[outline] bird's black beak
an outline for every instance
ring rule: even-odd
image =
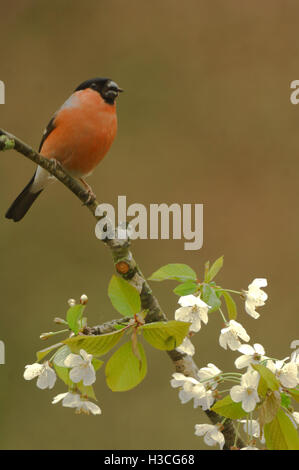
[[[104,88],[101,93],[104,99],[109,103],[109,101],[112,105],[117,97],[118,97],[119,93],[123,92],[124,90],[119,87],[115,82],[110,80]]]

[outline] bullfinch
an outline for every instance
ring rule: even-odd
[[[117,129],[116,100],[121,90],[115,82],[107,78],[95,78],[82,82],[67,100],[53,116],[44,132],[39,148],[41,155],[47,158],[57,160],[70,175],[80,180],[86,188],[90,189],[84,178],[92,173],[94,169],[107,153],[115,137]],[[51,180],[55,179],[43,167],[38,166],[32,178],[7,211],[6,218],[19,221],[23,218],[35,200]]]

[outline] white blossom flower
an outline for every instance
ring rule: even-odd
[[[192,390],[192,386],[188,385],[187,385],[183,387],[185,388],[180,389],[179,392],[179,398],[181,402],[181,404],[185,404],[189,402],[193,397]]]
[[[43,365],[38,363],[33,363],[35,364],[27,365],[25,367],[24,376],[25,380],[31,380],[34,378],[38,377],[41,373],[43,369]]]
[[[196,399],[197,400],[194,404],[195,409],[199,404],[199,400],[205,397],[206,391],[205,387],[197,381],[195,382],[197,383],[185,382],[185,383],[183,387],[179,392],[179,397],[181,401],[182,405],[188,402],[192,399]]]
[[[201,393],[202,394],[198,393],[197,392],[196,385],[193,390],[194,406],[195,409],[199,406],[205,411],[211,408],[215,400],[215,396],[213,390],[208,390],[204,389]]]
[[[265,359],[266,359],[266,355],[264,357],[265,351],[262,345],[257,343],[252,346],[245,344],[241,345],[238,349],[238,351],[243,353],[243,355],[236,359],[235,364],[236,368],[240,369],[246,367],[250,366],[250,364],[256,364]]]
[[[76,408],[76,413],[80,414],[80,413],[97,415],[101,414],[101,410],[99,406],[87,400],[81,398],[79,394],[75,393],[68,392],[62,393],[57,395],[52,401],[54,405],[62,400],[62,406],[67,407]]]
[[[195,427],[195,435],[200,436],[204,436],[204,442],[209,446],[214,446],[219,445],[221,450],[223,448],[225,441],[224,436],[220,430],[219,429],[219,425],[201,424],[196,424]]]
[[[267,300],[268,296],[260,287],[267,287],[267,280],[264,278],[256,278],[248,287],[248,291],[243,291],[245,295],[245,309],[247,313],[255,319],[259,318],[260,314],[255,310],[256,308],[264,305],[266,300]]]
[[[187,377],[180,373],[174,373],[171,382],[171,386],[174,388],[180,387],[179,396],[181,403],[184,404],[188,402],[193,399],[194,401],[194,408],[201,406],[203,410],[210,409],[215,400],[212,390],[206,390],[205,386],[193,377]]]
[[[277,378],[280,382],[282,386],[289,388],[294,388],[299,383],[298,368],[298,364],[292,361],[288,363],[285,362],[290,358],[288,356],[282,360],[275,361],[269,360],[267,361],[266,366],[268,368],[275,374]]]
[[[204,382],[205,386],[205,387],[209,388],[214,389],[216,388],[218,384],[218,380],[222,371],[212,363],[208,363],[207,367],[200,368],[197,374],[201,382]]]
[[[96,376],[94,368],[91,362],[93,357],[92,355],[87,353],[85,350],[81,349],[80,351],[80,355],[74,354],[72,353],[67,356],[64,362],[66,367],[72,368],[69,375],[70,379],[75,383],[78,383],[83,380],[83,385],[88,386],[93,384],[96,380]]]
[[[253,411],[256,407],[256,403],[261,402],[257,392],[257,389],[260,377],[257,371],[252,371],[250,370],[242,376],[241,381],[241,385],[233,386],[230,392],[230,396],[234,402],[242,402],[242,408],[247,412]]]
[[[229,325],[222,329],[220,334],[219,341],[220,346],[227,350],[227,346],[232,350],[237,350],[241,345],[240,338],[247,343],[250,339],[250,338],[243,326],[239,323],[234,320],[231,320],[226,324]]]
[[[76,303],[75,299],[71,298],[70,298],[67,303],[68,303],[69,306],[72,307],[76,305]]]
[[[286,357],[285,359],[279,361],[267,360],[266,364],[265,364],[267,368],[273,372],[273,374],[276,374],[278,368],[279,370],[289,358],[290,357]]]
[[[80,404],[78,405],[76,409],[76,413],[80,414],[81,413],[89,415],[90,413],[94,415],[100,415],[102,412],[99,406],[90,401],[86,400],[81,400]]]
[[[24,376],[25,380],[31,380],[38,377],[37,382],[37,387],[41,389],[47,389],[47,388],[51,389],[54,387],[56,380],[56,373],[50,365],[48,361],[43,364],[36,363],[29,365],[25,366]]]
[[[298,368],[296,363],[292,362],[285,364],[284,361],[276,361],[275,364],[275,370],[276,368],[275,374],[278,379],[282,385],[283,386],[289,388],[293,388],[297,386],[298,382]]]
[[[247,446],[242,448],[239,450],[244,450],[242,451],[247,450],[259,450],[257,447],[253,446]]]
[[[176,350],[184,354],[186,354],[192,356],[195,354],[195,348],[194,346],[188,337],[185,337],[183,341],[180,345],[180,346],[176,348]]]
[[[255,438],[259,438],[261,443],[265,443],[265,439],[263,434],[262,433],[262,437],[260,440],[260,426],[258,421],[256,420],[244,419],[240,419],[239,422],[244,424],[243,425],[244,432]]]
[[[208,323],[208,309],[210,308],[206,303],[201,300],[199,296],[189,295],[180,297],[178,303],[182,306],[175,311],[175,319],[179,321],[191,322],[190,331],[197,332],[201,329],[201,321],[206,324]]]
[[[172,375],[173,379],[170,382],[170,383],[173,388],[183,387],[187,381],[188,382],[193,384],[197,384],[198,382],[195,378],[191,377],[188,377],[181,373],[173,373]]]
[[[65,407],[69,407],[74,408],[72,407],[77,407],[78,403],[80,403],[80,396],[78,393],[66,392],[65,393],[61,393],[55,396],[52,401],[52,404],[56,404],[62,400],[62,405]]]
[[[194,399],[194,407],[201,406],[206,406],[209,408],[214,401],[214,397],[212,400],[208,395],[205,399],[207,392],[204,386],[196,379],[192,377],[187,377],[180,373],[175,373],[172,375],[171,386],[174,388],[180,388],[179,395],[180,400],[183,405],[188,402],[192,399]]]

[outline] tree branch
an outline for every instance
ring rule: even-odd
[[[110,249],[115,267],[118,274],[133,285],[140,293],[142,308],[148,310],[146,318],[146,322],[167,321],[167,317],[161,308],[157,299],[153,294],[149,285],[138,266],[130,250],[130,241],[127,239],[109,239],[105,238],[103,242]],[[0,129],[0,151],[10,150],[14,149],[18,152],[46,170],[68,188],[89,210],[96,220],[100,220],[101,217],[95,215],[96,208],[99,204],[95,198],[91,198],[89,193],[77,180],[70,176],[56,160],[50,160],[44,157],[18,138],[2,129]],[[177,350],[167,351],[167,352],[174,365],[176,372],[180,372],[187,376],[197,377],[198,368],[192,358],[185,354],[179,353]],[[231,419],[224,422],[225,450],[234,445],[235,437],[235,432]],[[89,328],[89,334],[100,334],[107,333],[110,325],[111,329],[118,319],[97,327]],[[205,412],[214,425],[224,419],[210,410]],[[243,447],[244,444],[239,438],[237,442],[238,447]]]

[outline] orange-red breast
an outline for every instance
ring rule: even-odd
[[[79,179],[88,187],[83,178],[91,174],[94,169],[107,153],[115,137],[117,129],[116,98],[121,90],[115,82],[106,78],[94,78],[80,84],[70,97],[54,115],[46,128],[38,151],[46,158],[56,159],[72,176]],[[35,173],[30,181],[13,203],[6,213],[6,218],[18,221],[22,219],[38,196],[53,178],[46,170],[38,166]]]

